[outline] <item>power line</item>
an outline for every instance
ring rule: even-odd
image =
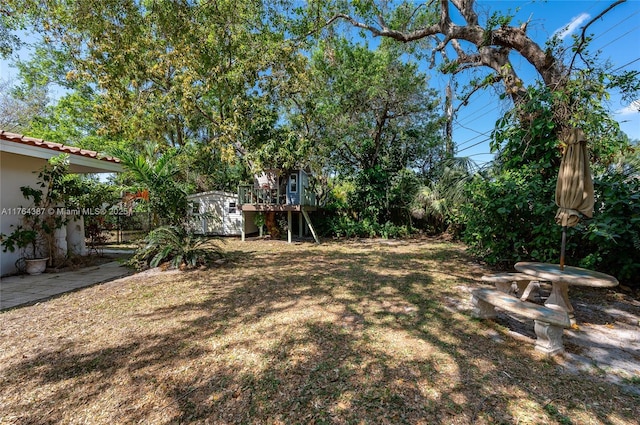
[[[612,72],[616,72],[636,62],[640,60],[640,57],[639,57],[623,65],[612,71]]]
[[[475,121],[479,118],[492,112],[500,107],[499,105],[488,110],[480,109],[476,110],[474,113],[469,115],[464,118],[464,124],[468,124]],[[470,118],[475,114],[482,111],[484,111],[482,114],[476,117],[472,120],[467,122],[466,120]],[[458,125],[462,125],[462,121],[458,121]]]
[[[479,145],[490,141],[490,139],[485,139],[481,141],[469,146],[462,149],[458,149],[457,152],[458,153],[459,153],[472,148]]]
[[[469,127],[463,125],[456,121],[456,124],[460,127],[473,132],[480,135],[484,136],[488,136],[487,132],[482,132]]]
[[[481,137],[486,137],[489,135],[485,134],[479,134],[475,136],[460,143],[456,143],[457,147],[461,147]]]
[[[612,26],[606,30],[602,32],[593,38],[592,41],[595,41],[614,29],[619,27],[619,25],[631,18],[639,13],[640,13],[640,9],[638,10],[637,10],[633,13]]]
[[[640,28],[640,25],[639,25],[635,27],[616,38],[605,44],[598,49],[599,50],[600,50],[616,41],[634,31]]]

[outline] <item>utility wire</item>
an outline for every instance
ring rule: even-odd
[[[481,141],[469,146],[462,149],[458,149],[457,152],[458,153],[459,153],[472,148],[479,145],[490,141],[490,139],[485,139]]]
[[[483,136],[488,136],[487,132],[482,132],[469,127],[463,125],[456,121],[456,125],[457,123],[458,127],[463,128],[470,131]]]
[[[616,72],[638,61],[640,61],[640,57],[639,57],[619,67],[612,71],[612,72]]]
[[[476,121],[479,118],[492,112],[500,107],[499,105],[487,110],[484,109],[486,108],[479,109],[474,112],[474,113],[467,116],[461,121],[457,121],[460,125],[463,123],[468,125],[472,122]],[[473,118],[472,120],[468,121],[470,118],[478,112],[483,112],[482,114],[478,116]]]
[[[456,144],[458,148],[459,148],[466,145],[471,142],[472,142],[477,139],[483,137],[488,137],[488,135],[484,134],[480,134],[478,135],[473,137],[464,141],[465,142],[458,143]],[[488,140],[490,139],[485,139]]]
[[[631,18],[639,13],[640,13],[640,9],[638,10],[637,10],[633,13],[620,21],[609,28],[607,30],[603,31],[593,38],[592,41],[595,41],[614,29],[619,27],[619,25]]]
[[[492,155],[492,153],[488,152],[486,153],[477,153],[469,155],[467,155],[467,157],[471,157],[483,155]]]
[[[616,41],[634,31],[640,28],[640,25],[639,25],[635,27],[616,38],[601,46],[598,50],[600,50]]]

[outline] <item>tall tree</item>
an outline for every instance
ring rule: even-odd
[[[310,94],[317,103],[317,124],[328,148],[327,154],[334,157],[331,165],[337,170],[344,169],[361,170],[384,166],[396,170],[413,165],[415,161],[430,153],[429,149],[443,142],[441,133],[437,131],[439,126],[438,101],[433,90],[428,88],[426,75],[417,71],[417,64],[402,62],[397,51],[384,44],[373,52],[364,46],[355,45],[344,39],[323,43],[313,56],[313,65],[315,74],[314,89]]]
[[[313,101],[313,117],[309,124],[315,128],[313,133],[319,142],[319,155],[325,158],[325,168],[344,177],[355,179],[354,209],[362,211],[375,221],[384,221],[388,216],[391,186],[399,172],[408,167],[416,167],[426,156],[443,154],[444,145],[437,99],[434,92],[428,88],[426,75],[417,71],[417,64],[401,61],[401,52],[384,42],[377,50],[371,51],[366,46],[356,45],[340,37],[321,43],[312,56],[312,72],[311,89],[308,95]]]
[[[21,41],[14,31],[22,27],[22,23],[21,16],[12,8],[10,4],[4,4],[0,6],[0,58],[8,58],[15,50],[15,49],[21,45]]]
[[[31,125],[35,117],[42,115],[45,111],[48,100],[47,91],[41,88],[36,88],[28,90],[17,90],[10,80],[0,80],[0,129],[7,131],[18,133],[25,132]]]
[[[274,30],[271,21],[272,11],[261,1],[247,1],[187,2],[172,0],[102,2],[94,0],[61,3],[53,0],[9,0],[7,9],[28,16],[32,25],[43,32],[51,56],[63,62],[64,77],[69,83],[80,82],[91,84],[100,97],[95,112],[103,127],[103,132],[134,140],[152,140],[171,147],[182,147],[190,140],[214,143],[225,148],[229,157],[233,155],[234,149],[241,150],[248,136],[244,130],[253,118],[254,104],[264,96],[272,80],[281,77],[280,71],[297,55],[280,32]]]
[[[530,99],[525,86],[511,60],[517,54],[531,64],[537,72],[544,87],[549,93],[569,93],[569,96],[551,96],[550,112],[554,123],[553,134],[561,136],[572,127],[581,124],[581,105],[588,101],[590,96],[612,86],[618,86],[632,100],[640,88],[636,72],[623,72],[616,75],[610,72],[595,72],[593,57],[587,53],[590,38],[587,31],[590,25],[627,0],[613,1],[583,27],[570,49],[561,46],[557,38],[543,46],[537,43],[527,34],[528,22],[512,23],[513,16],[508,13],[495,12],[487,16],[479,15],[476,0],[439,0],[424,3],[368,1],[364,2],[337,2],[316,1],[307,8],[311,31],[318,31],[337,21],[344,21],[373,35],[392,39],[405,43],[415,43],[428,38],[438,43],[431,53],[431,65],[438,63],[441,71],[453,74],[472,69],[482,68],[491,72],[476,80],[463,99],[463,104],[473,92],[491,85],[502,84],[505,93],[518,108]],[[577,91],[570,87],[574,82],[573,77],[576,70],[591,74],[591,84],[587,90]],[[532,117],[526,114],[526,110],[517,115],[522,125],[528,127],[532,125]],[[519,149],[526,149],[526,144]]]

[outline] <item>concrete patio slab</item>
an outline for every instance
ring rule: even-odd
[[[109,281],[132,274],[131,270],[123,266],[116,260],[102,265],[89,267],[78,270],[54,273],[44,273],[40,275],[32,276],[26,275],[12,276],[0,278],[0,310],[4,310],[36,303],[58,295],[85,287]]]

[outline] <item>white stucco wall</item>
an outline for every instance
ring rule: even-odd
[[[86,256],[88,252],[85,241],[85,237],[84,220],[82,216],[71,216],[66,226],[67,236],[68,253],[74,255]]]
[[[33,158],[15,154],[0,151],[0,233],[9,234],[13,231],[12,225],[20,224],[21,220],[21,216],[14,213],[13,209],[20,207],[30,207],[29,200],[24,198],[20,189],[21,186],[30,186],[35,187],[37,180],[37,173],[32,173],[44,167],[46,160],[37,158]],[[4,253],[0,247],[0,276],[16,272],[15,265],[15,261],[21,257],[21,253],[17,251],[13,253],[9,252]]]
[[[15,226],[20,224],[22,216],[16,209],[22,207],[31,207],[30,201],[23,197],[20,187],[25,186],[37,187],[37,172],[46,165],[47,160],[6,152],[0,150],[0,233],[9,234],[14,230]],[[67,225],[56,231],[56,245],[60,251],[55,254],[60,257],[64,257],[68,252],[78,255],[86,255],[87,251],[84,236],[84,221],[81,216],[74,219]],[[19,271],[15,268],[15,263],[23,254],[18,249],[14,252],[3,252],[0,247],[0,276],[13,274]]]

